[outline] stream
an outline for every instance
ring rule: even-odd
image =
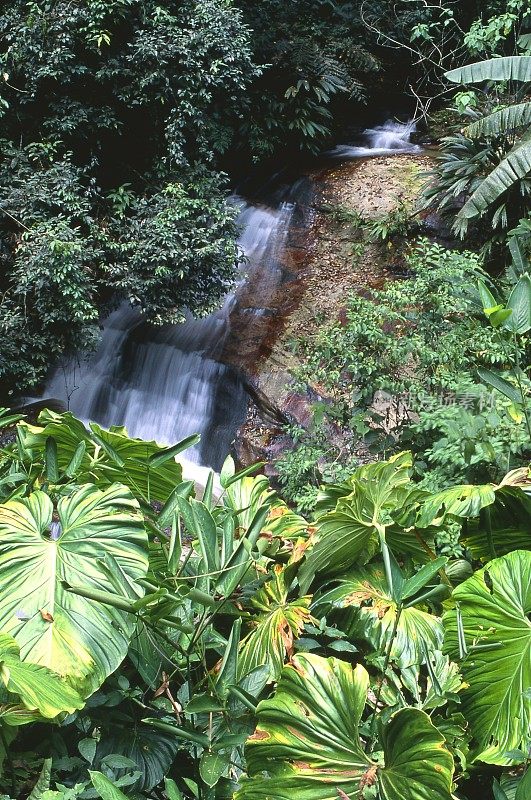
[[[238,207],[239,242],[242,258],[238,280],[218,311],[203,319],[190,318],[181,325],[154,326],[145,322],[139,311],[124,303],[104,321],[100,346],[88,359],[74,359],[56,367],[47,380],[41,397],[58,399],[80,419],[95,421],[104,426],[124,425],[132,436],[155,440],[162,444],[172,444],[194,433],[201,433],[201,442],[186,453],[191,472],[201,467],[220,468],[239,427],[245,419],[248,400],[246,369],[258,359],[266,337],[271,334],[271,319],[279,310],[270,304],[297,275],[290,267],[293,259],[304,258],[306,235],[311,225],[313,188],[311,178],[304,175],[287,184],[279,173],[255,197],[233,195],[230,201]],[[409,141],[414,125],[388,121],[383,125],[365,130],[361,142],[340,145],[324,155],[330,162],[367,157],[419,151],[419,147]],[[237,358],[241,351],[245,352],[245,358]]]

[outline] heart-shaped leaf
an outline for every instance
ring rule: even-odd
[[[385,726],[382,736],[385,765],[373,762],[364,751],[359,733],[359,725],[365,706],[370,677],[361,665],[353,668],[345,662],[332,658],[327,659],[311,654],[300,654],[284,669],[275,696],[257,706],[258,726],[246,747],[249,778],[242,780],[241,788],[235,795],[235,800],[336,800],[340,797],[350,800],[358,800],[363,787],[377,782],[383,800],[450,800],[453,768],[453,758],[444,745],[444,738],[432,724],[428,716],[418,709],[407,708],[397,712]]]
[[[135,617],[121,610],[67,591],[68,585],[80,585],[86,589],[117,594],[110,572],[129,589],[131,596],[140,597],[144,591],[135,582],[146,575],[147,567],[147,538],[137,503],[126,487],[116,484],[103,492],[88,483],[68,497],[60,498],[56,512],[49,496],[39,490],[28,497],[8,502],[0,507],[0,626],[17,640],[23,659],[49,667],[64,677],[85,697],[95,691],[107,676],[117,668],[127,653],[129,640],[135,628]]]
[[[463,712],[469,722],[476,745],[475,758],[492,764],[504,764],[512,761],[506,755],[509,750],[525,749],[531,726],[531,701],[525,690],[531,685],[531,624],[529,617],[531,610],[531,553],[527,551],[515,551],[500,558],[490,561],[487,568],[480,570],[454,590],[453,598],[459,605],[459,614],[455,611],[447,612],[443,619],[445,630],[445,649],[456,661],[463,647],[462,638],[468,651],[461,664],[463,677],[468,686],[461,694]]]

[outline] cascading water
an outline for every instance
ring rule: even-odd
[[[392,155],[418,152],[422,149],[411,141],[411,135],[417,130],[414,122],[401,123],[393,120],[388,120],[382,125],[367,129],[363,133],[364,145],[359,146],[341,145],[330,151],[328,155],[341,158],[357,158],[371,156]]]
[[[60,399],[77,416],[86,421],[93,420],[104,426],[124,425],[132,436],[155,440],[163,444],[173,443],[194,433],[201,433],[201,443],[185,454],[192,461],[219,469],[228,452],[235,431],[246,415],[246,394],[241,375],[236,368],[220,360],[230,329],[230,313],[237,301],[238,286],[227,296],[221,309],[204,319],[189,318],[183,325],[152,326],[143,321],[140,313],[125,303],[104,321],[100,347],[89,360],[73,360],[56,368],[46,384],[44,396]],[[239,242],[242,255],[242,281],[252,279],[262,298],[267,297],[267,283],[274,285],[278,262],[295,204],[283,201],[278,208],[250,205],[237,196],[232,201],[240,207],[239,220],[242,230]]]
[[[96,353],[86,360],[72,360],[56,368],[50,376],[42,397],[60,399],[75,415],[86,421],[93,420],[105,426],[124,425],[132,436],[155,440],[162,444],[171,444],[195,433],[201,433],[201,442],[186,454],[189,460],[188,474],[205,479],[199,464],[219,469],[246,414],[247,394],[241,370],[230,362],[253,364],[268,330],[263,320],[276,311],[267,304],[283,293],[283,284],[298,281],[297,271],[291,271],[290,248],[306,257],[307,242],[297,243],[297,230],[304,231],[309,221],[313,192],[312,182],[305,176],[287,187],[274,176],[265,190],[266,198],[263,203],[251,204],[236,195],[231,200],[238,207],[241,232],[239,243],[243,255],[239,280],[218,311],[203,320],[190,318],[182,325],[156,327],[145,322],[139,312],[125,303],[104,321],[100,346]],[[415,125],[389,122],[364,132],[365,146],[340,146],[327,155],[344,158],[415,152],[420,149],[409,141]],[[246,343],[245,357],[240,353],[243,339]]]

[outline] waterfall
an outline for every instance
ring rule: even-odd
[[[278,262],[288,231],[294,207],[293,203],[281,202],[278,208],[249,204],[235,195],[230,201],[239,208],[241,262],[239,280],[218,311],[203,319],[195,319],[191,316],[181,325],[154,326],[145,322],[139,311],[124,303],[104,321],[100,345],[94,354],[84,359],[73,359],[56,367],[48,379],[42,396],[61,399],[70,411],[86,422],[92,420],[104,426],[124,425],[131,436],[155,440],[162,444],[171,444],[194,433],[201,433],[201,442],[185,454],[190,461],[219,469],[229,450],[234,433],[245,417],[247,398],[241,375],[236,368],[221,361],[224,345],[231,332],[230,313],[237,301],[239,288],[251,278],[263,302],[269,292],[279,283]]]
[[[286,185],[280,173],[272,176],[260,193],[261,201],[252,203],[235,194],[229,201],[237,208],[240,228],[239,247],[242,254],[237,281],[218,311],[205,318],[195,319],[190,315],[182,325],[155,326],[146,322],[138,310],[124,303],[103,322],[101,340],[96,353],[59,364],[49,375],[42,397],[58,399],[83,422],[94,421],[104,426],[124,425],[131,436],[155,440],[161,444],[172,444],[194,433],[202,434],[200,444],[187,452],[188,474],[204,480],[203,465],[219,470],[227,454],[238,428],[245,418],[248,398],[241,370],[232,364],[254,365],[269,334],[267,325],[280,307],[285,285],[294,286],[299,279],[297,264],[307,244],[305,233],[312,212],[313,184],[306,174]],[[415,125],[390,122],[364,131],[364,146],[347,145],[336,148],[330,155],[345,158],[414,152],[420,149],[408,141]]]
[[[367,129],[363,133],[363,145],[341,145],[335,148],[327,154],[333,157],[348,158],[357,158],[371,156],[392,155],[418,152],[422,149],[410,141],[412,134],[417,130],[414,122],[401,123],[393,120],[388,120],[384,124]]]

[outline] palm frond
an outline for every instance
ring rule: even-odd
[[[469,221],[484,215],[498,199],[503,194],[528,175],[531,171],[531,131],[528,131],[514,148],[510,151],[481,183],[462,208],[456,218],[456,228],[463,234],[466,230]]]

